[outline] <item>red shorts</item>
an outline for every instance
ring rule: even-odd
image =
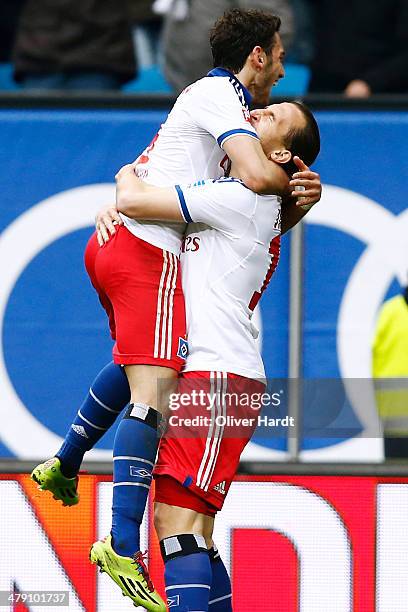
[[[160,444],[158,458],[154,471],[156,482],[156,500],[173,505],[185,507],[210,515],[221,509],[232,481],[237,471],[241,454],[251,437],[257,425],[260,411],[260,397],[266,390],[263,382],[221,372],[188,372],[181,375],[176,396],[172,396],[167,430]],[[170,479],[161,478],[161,476],[171,477],[177,482],[172,493],[169,483]],[[183,495],[183,488],[189,495]],[[198,496],[199,502],[193,502]]]
[[[95,233],[89,241],[85,251],[85,265],[92,283],[107,314],[112,338],[116,341],[113,350],[113,361],[118,364],[143,364],[169,367],[179,372],[184,363],[187,351],[184,298],[182,293],[179,260],[173,253],[158,248],[138,238],[123,226],[118,226],[116,232],[104,246],[99,247]]]

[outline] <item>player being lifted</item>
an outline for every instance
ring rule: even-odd
[[[239,459],[257,424],[256,413],[247,398],[259,398],[264,391],[265,372],[256,338],[257,331],[252,321],[252,313],[278,264],[281,227],[281,199],[275,171],[270,173],[269,195],[258,195],[246,188],[233,162],[230,178],[202,181],[192,185],[163,188],[152,187],[137,179],[131,166],[122,169],[117,181],[132,180],[134,198],[119,209],[127,215],[135,218],[189,222],[181,255],[182,281],[186,304],[189,353],[179,381],[177,394],[183,401],[160,444],[158,458],[154,472],[156,487],[155,527],[160,541],[165,570],[166,591],[175,611],[231,612],[231,585],[225,568],[214,547],[212,536],[215,515],[222,507],[239,463]],[[315,160],[320,150],[319,130],[314,117],[306,107],[297,103],[284,103],[271,106],[253,119],[265,153],[270,160],[271,170],[283,169],[290,175],[293,170],[293,155],[298,154],[309,164]],[[109,556],[109,545],[105,542],[96,542],[90,554],[120,584],[117,572]],[[201,417],[204,426],[183,425],[185,420]],[[189,396],[192,405],[186,405]]]
[[[33,478],[41,488],[50,490],[56,498],[69,505],[78,503],[77,474],[85,452],[94,446],[130,400],[131,404],[120,423],[114,443],[114,479],[112,535],[115,554],[128,561],[140,548],[139,532],[151,480],[151,469],[154,463],[159,439],[157,432],[165,402],[157,397],[157,380],[168,380],[168,390],[175,382],[185,356],[185,333],[184,310],[178,266],[178,254],[184,230],[183,223],[148,222],[124,219],[125,225],[118,228],[111,243],[99,250],[95,235],[87,246],[86,259],[87,268],[109,316],[112,335],[116,341],[114,349],[114,363],[105,367],[94,382],[56,456],[33,470]],[[269,186],[268,177],[272,170],[249,119],[250,93],[267,89],[284,75],[282,63],[284,53],[279,36],[280,20],[269,13],[234,10],[222,16],[212,31],[211,42],[216,69],[186,90],[179,98],[157,137],[134,164],[137,174],[151,184],[160,186],[194,181],[202,178],[223,176],[227,156],[231,159],[245,184],[255,191],[262,192]],[[144,597],[134,600],[149,609],[162,610],[164,604],[151,585],[141,555],[137,554],[133,571],[137,590],[148,593],[148,602]],[[306,187],[305,203],[314,203],[320,199],[320,178],[300,165],[304,171],[297,181]],[[126,202],[131,195],[126,178],[120,183],[119,202]],[[99,231],[104,234],[104,220],[110,229],[109,218],[115,216],[112,211],[100,219]],[[292,201],[290,224],[303,215]],[[276,171],[276,185],[282,192],[286,180]],[[114,278],[108,272],[115,267]]]

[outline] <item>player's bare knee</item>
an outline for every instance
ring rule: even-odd
[[[182,515],[180,516],[177,511],[178,509],[164,503],[156,502],[154,506],[154,526],[159,540],[176,535],[180,533],[184,533],[186,530],[186,525]]]
[[[163,414],[167,412],[170,394],[175,391],[177,384],[177,375],[176,371],[170,368],[146,365],[133,364],[124,366],[125,372],[128,379],[131,395],[131,403],[142,403],[151,407]]]
[[[203,516],[193,510],[185,508],[168,505],[164,503],[156,502],[154,510],[154,524],[159,540],[176,535],[187,533],[191,533],[205,537]],[[208,530],[208,537],[211,538],[212,531]]]

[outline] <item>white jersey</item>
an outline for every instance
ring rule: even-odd
[[[275,195],[261,196],[249,190],[242,182],[235,179],[221,179],[213,181],[202,181],[194,185],[176,187],[184,219],[189,223],[183,244],[181,257],[182,279],[185,296],[189,351],[184,371],[224,371],[255,379],[264,378],[265,374],[262,358],[256,340],[258,332],[252,320],[252,314],[278,263],[280,248],[281,198]]]
[[[207,76],[188,87],[178,98],[167,119],[151,143],[137,160],[136,174],[150,184],[157,186],[171,186],[177,183],[193,183],[199,179],[216,178],[223,176],[229,161],[222,148],[228,139],[238,134],[244,134],[257,138],[256,132],[249,122],[250,117],[248,107],[250,96],[248,92],[231,73],[222,69],[215,69]],[[122,216],[125,225],[133,234],[158,247],[169,250],[178,255],[185,228],[185,224],[138,221]]]

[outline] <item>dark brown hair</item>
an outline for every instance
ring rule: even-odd
[[[217,20],[210,32],[210,43],[213,57],[214,67],[222,67],[236,73],[242,69],[248,57],[256,45],[261,46],[267,55],[271,52],[275,42],[275,34],[280,31],[281,19],[269,12],[254,9],[246,10],[236,8],[228,11]]]
[[[305,120],[305,125],[301,128],[291,128],[288,132],[284,141],[284,144],[293,156],[297,156],[301,158],[306,165],[310,166],[316,159],[320,151],[320,131],[316,120],[310,109],[300,101],[295,101],[290,103],[295,105],[301,112]],[[284,165],[286,172],[291,175],[299,170],[292,160]]]

